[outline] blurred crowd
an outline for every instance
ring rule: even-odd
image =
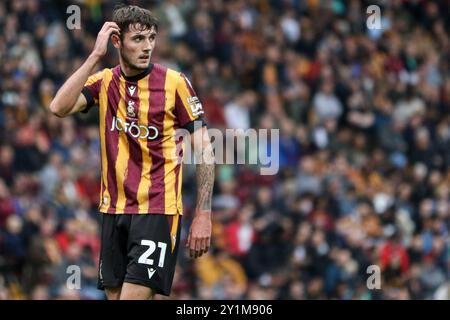
[[[171,299],[450,299],[450,1],[268,0],[170,0],[166,1],[127,1],[153,10],[161,24],[152,60],[185,73],[191,80],[204,107],[210,129],[280,129],[279,173],[271,176],[260,175],[257,165],[217,165],[213,205],[213,246],[209,254],[193,262],[181,246]],[[111,17],[114,1],[77,1],[81,9],[81,29],[66,28],[68,1],[6,0],[0,6],[0,299],[104,299],[103,292],[96,289],[101,215],[97,212],[100,170],[97,112],[60,119],[46,111],[61,83],[88,57],[103,22]],[[181,242],[185,240],[195,202],[195,167],[187,165],[183,182],[185,215]],[[381,9],[381,28],[368,29],[366,7],[375,4]],[[70,290],[67,285],[71,264],[81,268],[81,290]],[[101,67],[113,67],[119,62],[112,46]],[[381,283],[375,281],[379,270]]]

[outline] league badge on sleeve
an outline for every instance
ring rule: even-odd
[[[204,113],[202,106],[197,96],[193,96],[195,97],[188,97],[187,99],[188,105],[189,105],[191,110],[194,117],[196,117]]]

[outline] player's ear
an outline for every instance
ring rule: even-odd
[[[113,46],[118,49],[120,48],[120,41],[121,43],[120,37],[116,34],[112,34],[111,39]]]

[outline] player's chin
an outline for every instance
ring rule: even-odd
[[[144,59],[140,58],[136,61],[135,66],[136,68],[141,69],[147,69],[149,66],[150,62],[150,58]]]

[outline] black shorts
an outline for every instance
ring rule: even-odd
[[[162,294],[168,296],[171,290],[177,258],[180,237],[181,215],[148,214],[103,214],[100,258],[98,278],[98,289],[120,287],[125,282],[146,286],[152,289],[154,293]]]

